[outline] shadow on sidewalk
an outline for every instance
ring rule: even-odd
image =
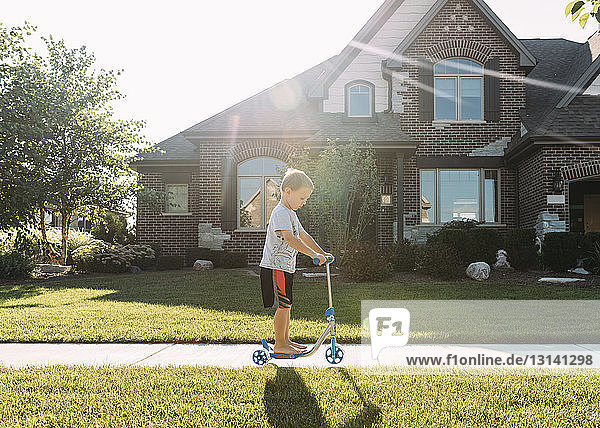
[[[325,417],[324,412],[319,403],[296,370],[290,367],[277,367],[277,372],[274,378],[266,382],[264,397],[265,412],[270,424],[275,427],[330,427]],[[345,391],[352,388],[358,396],[362,406],[360,413],[346,422],[343,427],[371,427],[381,420],[381,409],[366,399],[358,387],[355,380],[343,367],[336,370],[342,377],[342,386],[341,390]],[[328,388],[329,384],[325,383],[321,387]],[[300,409],[296,413],[294,409]],[[332,408],[332,412],[337,411]]]

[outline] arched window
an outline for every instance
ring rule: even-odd
[[[238,228],[247,229],[266,229],[271,212],[278,202],[280,198],[280,192],[279,187],[281,183],[282,176],[288,166],[282,161],[277,159],[264,157],[250,159],[240,163],[237,168],[238,192]]]
[[[459,58],[454,58],[435,63],[434,72],[434,84],[435,88],[434,105],[434,120],[482,120],[483,116],[483,68],[481,64],[467,59]]]
[[[374,85],[369,82],[363,81],[358,81],[352,82],[346,85],[346,111],[348,117],[372,117],[374,108]]]

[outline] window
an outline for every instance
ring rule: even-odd
[[[238,198],[239,202],[238,223],[238,228],[265,229],[268,224],[268,220],[273,209],[279,201],[280,197],[280,186],[283,172],[287,167],[285,163],[277,159],[262,157],[264,158],[254,158],[241,163],[238,166],[237,172],[238,178]]]
[[[167,192],[166,201],[166,213],[188,213],[188,184],[166,184],[166,194]]]
[[[439,62],[434,67],[434,120],[483,120],[483,69],[482,65],[470,60],[459,58],[455,58]]]
[[[374,86],[372,83],[365,81],[355,81],[347,84],[345,88],[346,101],[346,111],[348,117],[372,117],[374,108]]]
[[[455,220],[469,220],[483,221],[487,223],[499,223],[499,195],[498,170],[474,169],[429,169],[420,171],[421,187],[421,224],[435,224],[444,223]]]

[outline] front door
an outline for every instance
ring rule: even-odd
[[[584,195],[584,218],[585,232],[600,232],[600,195]]]

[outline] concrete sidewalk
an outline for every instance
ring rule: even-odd
[[[61,365],[110,366],[211,366],[229,368],[253,367],[252,354],[256,349],[261,349],[260,344],[177,344],[173,343],[155,344],[69,344],[37,343],[0,343],[0,366],[15,368],[31,366]],[[534,345],[522,344],[504,345],[409,345],[397,348],[386,348],[381,351],[378,360],[372,359],[370,345],[342,345],[345,359],[337,366],[344,367],[376,367],[380,365],[406,366],[406,357],[441,357],[443,361],[447,361],[449,353],[457,358],[482,357],[500,357],[504,359],[512,354],[521,356],[532,355],[558,356],[566,363],[560,364],[563,368],[584,367],[589,369],[590,365],[573,365],[572,361],[577,361],[577,356],[583,356],[593,361],[591,368],[600,368],[600,344]],[[325,357],[325,351],[329,345],[325,344],[312,356],[293,360],[269,360],[279,366],[308,367],[321,368],[330,366]]]

